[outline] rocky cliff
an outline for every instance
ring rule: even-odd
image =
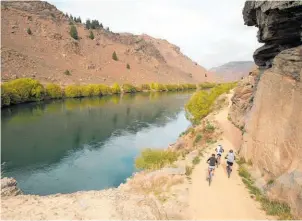
[[[243,10],[243,16],[245,24],[249,26],[255,26],[259,28],[258,33],[258,41],[265,44],[254,52],[254,59],[256,64],[261,67],[271,67],[273,58],[280,52],[286,49],[301,45],[301,37],[302,29],[301,25],[302,17],[302,1],[247,1]]]
[[[178,47],[162,39],[156,39],[146,35],[135,35],[124,33],[115,33],[103,28],[87,30],[84,24],[72,21],[54,6],[46,2],[40,1],[1,1],[1,39],[2,43],[1,52],[1,65],[2,81],[24,77],[36,78],[43,83],[53,82],[62,85],[75,84],[100,83],[111,84],[115,82],[138,84],[154,82],[167,83],[177,83],[211,81],[211,74],[206,75],[206,70],[183,54]],[[79,38],[75,40],[70,35],[70,30],[72,25],[76,26]],[[118,61],[112,59],[113,51],[117,53]],[[91,30],[94,35],[94,39],[89,38]],[[70,76],[63,74],[69,69]],[[128,63],[131,68],[126,68]],[[27,30],[31,30],[30,35]]]
[[[259,29],[258,40],[266,44],[254,52],[255,63],[259,66],[258,77],[253,79],[254,83],[252,90],[247,84],[238,89],[233,99],[233,105],[230,119],[240,126],[245,126],[242,146],[239,153],[252,163],[255,177],[259,186],[264,187],[269,197],[289,203],[295,216],[302,218],[302,138],[301,134],[302,128],[302,85],[301,81],[302,71],[302,48],[301,44],[302,22],[302,2],[298,1],[247,1],[243,11],[244,20],[247,25],[256,25]],[[251,108],[245,103],[250,102]]]

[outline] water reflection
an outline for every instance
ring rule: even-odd
[[[69,99],[65,100],[55,100],[37,104],[33,103],[2,109],[2,160],[5,164],[2,171],[4,176],[11,176],[16,178],[20,186],[26,193],[47,194],[60,192],[64,193],[80,190],[101,189],[106,187],[118,185],[134,171],[133,164],[134,157],[139,153],[139,149],[146,147],[162,148],[175,141],[178,136],[189,124],[184,115],[183,107],[190,94],[176,93],[140,93],[135,95],[131,94],[98,98]]]

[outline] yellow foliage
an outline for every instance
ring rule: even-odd
[[[114,83],[112,86],[112,92],[113,94],[117,94],[121,93],[121,89],[119,85],[120,84]]]
[[[59,85],[54,84],[50,83],[52,84],[48,84],[46,87],[46,94],[51,98],[62,98],[63,96],[63,91]]]

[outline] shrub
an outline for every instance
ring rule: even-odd
[[[22,79],[18,79],[7,82],[2,84],[1,89],[1,94],[2,98],[1,99],[3,103],[2,105],[7,106],[11,104],[16,104],[25,102],[36,101],[44,100],[45,90],[43,86],[39,81],[27,78],[20,78]]]
[[[211,123],[207,121],[207,126],[206,124],[205,131],[208,132],[214,132],[215,128],[214,126],[210,124]]]
[[[122,88],[124,93],[133,93],[137,92],[136,88],[134,86],[130,84],[123,84]]]
[[[193,167],[187,166],[186,167],[186,173],[185,171],[186,176],[190,176],[191,175],[193,171]]]
[[[177,160],[178,155],[176,152],[165,150],[159,150],[149,149],[150,148],[143,150],[140,156],[135,160],[135,164],[138,169],[149,169],[154,170],[159,169],[165,166],[166,165],[171,164],[175,161]]]
[[[193,159],[192,164],[195,165],[196,165],[200,163],[200,158],[197,156]]]
[[[199,84],[199,88],[202,89],[207,89],[212,88],[216,86],[216,84],[214,83],[204,82],[206,83]]]
[[[156,91],[166,91],[167,90],[163,84],[155,83],[151,83],[150,86],[150,88]]]
[[[116,61],[118,61],[118,58],[116,52],[114,51],[112,55],[112,59]]]
[[[129,69],[130,69],[130,66],[127,62],[126,68]]]
[[[112,93],[115,94],[119,94],[121,92],[121,88],[120,88],[119,84],[115,83],[112,85]]]
[[[90,29],[90,33],[89,38],[93,40],[94,39],[94,35],[92,31]]]
[[[66,75],[71,75],[71,72],[69,70],[65,70],[64,73]]]
[[[46,92],[47,96],[49,96],[51,98],[62,98],[63,96],[63,91],[59,85],[54,84],[50,83],[52,84],[48,84],[46,87]]]
[[[242,165],[246,163],[246,162],[245,158],[241,157],[235,162],[239,165]]]
[[[78,33],[76,27],[73,25],[71,25],[70,30],[70,36],[76,40],[78,40]]]
[[[65,96],[69,98],[81,97],[82,96],[81,91],[81,86],[75,85],[70,85],[66,87],[64,91],[65,92]]]
[[[142,84],[141,87],[142,90],[150,90],[150,85],[148,84]]]
[[[85,25],[86,29],[90,29],[91,27],[91,23],[90,19],[87,19]]]
[[[198,143],[202,138],[202,135],[200,134],[198,134],[195,139],[193,143],[194,145]]]
[[[30,28],[27,28],[27,32],[30,36],[32,33],[32,32]]]
[[[82,86],[81,87],[79,90],[81,91],[81,95],[86,97],[95,96],[94,93],[94,85],[91,84]]]
[[[186,105],[186,110],[192,115],[191,120],[195,123],[197,123],[211,112],[213,104],[217,97],[233,88],[237,84],[231,83],[226,83],[217,86],[213,88],[208,92],[204,91],[199,91],[194,94]]]

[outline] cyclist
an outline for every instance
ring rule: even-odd
[[[230,170],[231,171],[232,171],[232,167],[234,162],[236,158],[235,159],[235,154],[234,154],[232,149],[230,150],[229,151],[226,157],[224,158],[227,159],[227,165],[229,166]]]
[[[221,159],[222,154],[224,151],[224,150],[221,144],[219,144],[215,150],[216,150],[217,158],[218,164],[220,161],[220,157]]]
[[[217,163],[218,163],[216,157],[215,159],[215,154],[211,154],[213,155],[207,160],[207,163],[209,163],[208,172],[209,176],[212,170],[214,172],[212,173],[214,177],[214,175],[215,167]]]

